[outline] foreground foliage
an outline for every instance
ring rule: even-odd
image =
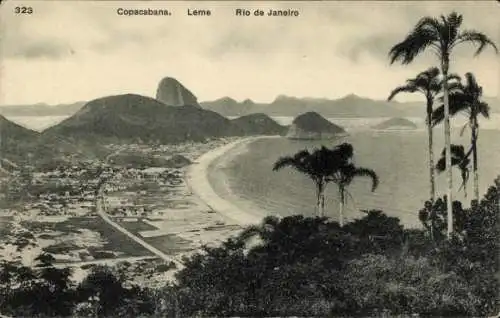
[[[450,240],[446,239],[447,230],[446,203],[442,197],[419,212],[424,229],[404,229],[397,218],[387,216],[380,211],[367,211],[365,217],[342,226],[325,218],[297,216],[282,218],[268,217],[258,226],[250,227],[218,247],[208,247],[185,262],[186,267],[177,274],[177,282],[159,289],[141,288],[126,281],[120,273],[107,267],[95,267],[80,284],[72,284],[69,278],[72,271],[65,269],[58,269],[52,266],[53,259],[47,255],[39,256],[39,268],[29,268],[10,262],[0,263],[0,312],[15,317],[112,317],[269,316],[365,316],[418,314],[426,316],[484,316],[498,312],[498,274],[499,226],[498,222],[500,183],[500,177],[480,202],[473,201],[470,209],[464,209],[459,202],[454,202],[454,237]]]

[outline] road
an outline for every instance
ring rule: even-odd
[[[113,259],[103,259],[87,261],[76,262],[58,263],[53,263],[52,266],[57,268],[78,267],[94,264],[92,265],[108,265],[115,264],[121,262],[127,262],[125,261],[131,262],[143,260],[147,260],[156,259],[156,257],[154,256],[142,256],[140,257],[121,257]]]
[[[102,193],[102,185],[98,192],[99,194],[96,199],[96,211],[99,216],[107,223],[133,240],[154,254],[158,257],[168,262],[174,262],[178,270],[184,268],[184,265],[178,260],[175,257],[167,255],[158,249],[143,240],[126,229],[115,222],[109,217],[105,211],[103,204],[104,197]]]

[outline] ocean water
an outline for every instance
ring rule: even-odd
[[[283,138],[265,139],[258,140],[245,147],[238,147],[226,155],[214,161],[209,168],[208,178],[215,191],[223,198],[229,200],[239,208],[250,213],[267,214],[285,216],[297,214],[313,215],[315,203],[314,187],[311,180],[289,167],[277,172],[272,171],[273,163],[281,156],[293,154],[302,148],[312,149],[321,145],[330,146],[343,142],[350,142],[354,145],[356,165],[373,169],[379,174],[380,184],[375,192],[371,192],[371,180],[366,178],[356,179],[348,189],[351,195],[346,206],[345,216],[348,220],[363,216],[361,209],[380,209],[389,215],[399,217],[406,226],[420,226],[417,213],[429,196],[429,177],[427,158],[427,136],[424,130],[381,132],[351,129],[348,136],[328,141],[300,141]],[[479,151],[480,192],[484,193],[496,176],[500,175],[500,125],[495,129],[484,129],[480,132]],[[326,189],[326,214],[333,219],[337,219],[339,202],[338,197],[338,189],[333,183]],[[458,192],[461,182],[459,172],[454,169],[454,199],[460,200],[468,207],[473,194],[472,175],[467,186],[468,196],[466,199],[463,191]],[[439,156],[443,146],[442,128],[438,127],[435,131],[435,156]],[[436,183],[438,194],[442,195],[446,193],[446,176],[442,174],[437,176]],[[466,133],[461,138],[455,130],[451,142],[468,145],[470,136]]]
[[[8,119],[20,125],[33,130],[41,132],[41,131],[57,124],[70,116],[4,116]]]
[[[423,118],[408,118],[417,124],[418,129],[414,131],[376,132],[368,128],[388,118],[333,118],[329,120],[347,129],[349,135],[337,140],[323,141],[305,141],[289,140],[285,138],[259,140],[247,146],[237,148],[212,163],[208,172],[209,180],[216,192],[223,198],[229,200],[240,209],[263,216],[270,214],[283,216],[296,214],[313,215],[315,202],[313,182],[290,168],[277,172],[272,171],[273,164],[280,156],[293,154],[300,149],[317,147],[321,145],[330,146],[346,141],[352,143],[355,149],[355,160],[357,165],[374,169],[380,177],[380,185],[375,192],[371,192],[369,179],[356,179],[349,188],[350,196],[345,213],[347,218],[356,218],[362,216],[361,209],[380,209],[389,215],[398,216],[406,225],[419,226],[418,211],[428,197],[429,187],[427,160],[427,136],[425,132],[425,124]],[[490,120],[482,120],[479,145],[480,192],[484,192],[496,176],[500,175],[500,114],[492,114]],[[6,116],[11,120],[29,128],[40,131],[63,120],[68,116]],[[338,213],[338,201],[337,190],[334,185],[329,185],[327,192],[327,215],[335,219]],[[452,122],[453,131],[452,142],[468,145],[470,136],[467,130],[462,138],[458,132],[465,122],[465,118],[455,118]],[[434,151],[437,159],[443,147],[443,132],[441,126],[434,129],[435,141]],[[472,196],[472,176],[468,184],[469,197],[465,198],[463,191],[456,192],[454,198],[466,203]],[[442,196],[446,191],[446,179],[444,174],[437,177],[437,190]],[[293,117],[272,117],[283,125],[292,123]],[[454,187],[457,191],[461,183],[459,174],[455,169],[454,178]]]

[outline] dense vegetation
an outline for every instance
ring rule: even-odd
[[[209,316],[338,316],[371,316],[381,314],[411,314],[453,316],[482,316],[498,312],[499,226],[497,217],[499,213],[500,177],[480,202],[473,202],[472,207],[464,210],[459,202],[454,202],[454,236],[450,241],[446,237],[446,204],[442,198],[437,199],[434,205],[428,203],[419,213],[423,229],[405,229],[396,217],[389,217],[380,211],[367,211],[366,217],[351,222],[342,227],[338,223],[319,217],[292,216],[281,219],[267,217],[261,225],[250,227],[218,247],[209,247],[185,261],[186,268],[177,273],[177,283],[158,289],[141,288],[127,282],[119,271],[106,267],[95,267],[82,283],[74,284],[69,280],[71,270],[52,268],[50,256],[44,255],[39,258],[39,268],[27,268],[11,262],[3,262],[0,266],[0,311],[11,316],[38,317],[52,316],[117,317],[166,316],[170,317]],[[433,230],[433,240],[429,234]]]

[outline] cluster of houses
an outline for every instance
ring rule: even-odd
[[[137,167],[127,167],[112,165],[106,161],[94,160],[84,160],[72,163],[57,164],[41,169],[26,166],[13,168],[0,174],[1,185],[6,185],[0,192],[0,199],[11,198],[23,204],[23,213],[51,216],[60,215],[78,216],[94,214],[96,197],[101,186],[105,184],[104,193],[126,190],[129,185],[144,182],[153,182],[159,185],[174,186],[179,186],[183,184],[183,167],[191,163],[191,160],[215,146],[214,142],[204,143],[187,143],[175,145],[141,145],[137,144],[119,145],[109,145],[110,150],[119,152],[124,150],[147,154],[160,155],[166,157],[170,156],[168,160],[172,166],[166,167],[147,167],[141,169]],[[135,208],[126,206],[121,210],[110,212],[125,215],[141,215],[146,212],[139,207]],[[219,144],[224,141],[218,140]]]

